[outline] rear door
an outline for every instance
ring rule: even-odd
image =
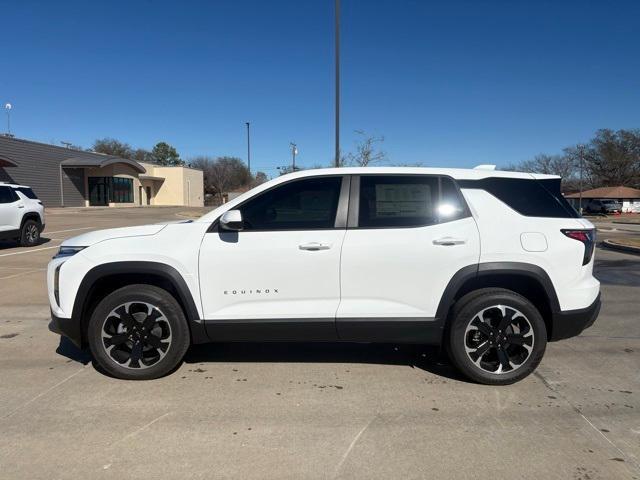
[[[477,264],[480,253],[478,229],[455,183],[448,177],[421,175],[364,175],[352,178],[348,228],[343,245],[341,267],[341,299],[336,322],[340,339],[356,341],[440,342],[441,324],[435,320],[439,301],[448,283],[456,272],[465,266]]]

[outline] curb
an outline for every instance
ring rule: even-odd
[[[602,246],[608,249],[629,253],[640,255],[640,247],[622,245],[615,243],[608,239],[606,239],[602,242]]]

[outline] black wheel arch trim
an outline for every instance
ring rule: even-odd
[[[83,318],[85,310],[88,306],[87,301],[90,295],[92,287],[102,278],[109,276],[121,274],[138,274],[156,275],[168,281],[175,289],[179,297],[178,300],[184,308],[191,336],[191,341],[195,344],[208,342],[209,338],[201,319],[193,297],[182,275],[172,266],[158,262],[144,261],[120,261],[101,264],[93,268],[86,273],[77,291],[72,314],[72,319],[77,325],[82,326],[83,333],[88,319]],[[79,340],[84,344],[84,338]]]
[[[543,288],[548,300],[551,312],[551,318],[547,319],[551,324],[550,340],[554,340],[568,337],[564,336],[559,337],[554,334],[557,329],[558,323],[567,318],[567,313],[561,310],[555,288],[549,276],[544,269],[537,265],[521,262],[486,262],[462,267],[450,280],[442,296],[437,309],[436,318],[443,332],[447,322],[447,318],[459,292],[466,282],[486,276],[499,275],[516,275],[526,277],[535,281]],[[508,289],[508,284],[503,287]],[[581,330],[574,334],[580,334]]]

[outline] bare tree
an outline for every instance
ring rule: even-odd
[[[131,159],[133,156],[133,148],[128,144],[112,138],[104,138],[102,139],[98,139],[93,143],[92,150],[99,153],[116,156],[122,158]]]
[[[346,163],[351,165],[364,167],[387,160],[386,152],[378,149],[378,146],[384,142],[384,136],[368,136],[363,130],[357,130],[354,132],[362,138],[356,143],[356,149],[355,153],[349,153],[346,157]]]
[[[256,181],[249,172],[247,167],[239,158],[231,157],[221,157],[215,158],[204,156],[192,158],[190,164],[194,167],[202,170],[204,179],[204,188],[205,194],[210,194],[214,195],[222,202],[225,194],[235,189],[243,187],[249,187]],[[263,173],[261,179],[267,177]]]

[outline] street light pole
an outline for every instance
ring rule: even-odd
[[[250,122],[244,122],[246,123],[247,135],[247,160],[249,173],[251,174],[251,165],[250,144]]]
[[[294,172],[296,171],[295,160],[296,156],[298,153],[297,147],[296,143],[292,142],[290,142],[291,149],[292,153],[292,171]]]
[[[583,180],[583,175],[584,153],[584,145],[581,144],[577,146],[578,151],[579,167],[579,212],[582,216],[582,202]]]
[[[340,0],[335,0],[335,167],[340,167]]]
[[[7,130],[8,136],[11,136],[10,117],[10,113],[12,108],[12,105],[9,103],[5,103],[5,108],[7,116]]]

